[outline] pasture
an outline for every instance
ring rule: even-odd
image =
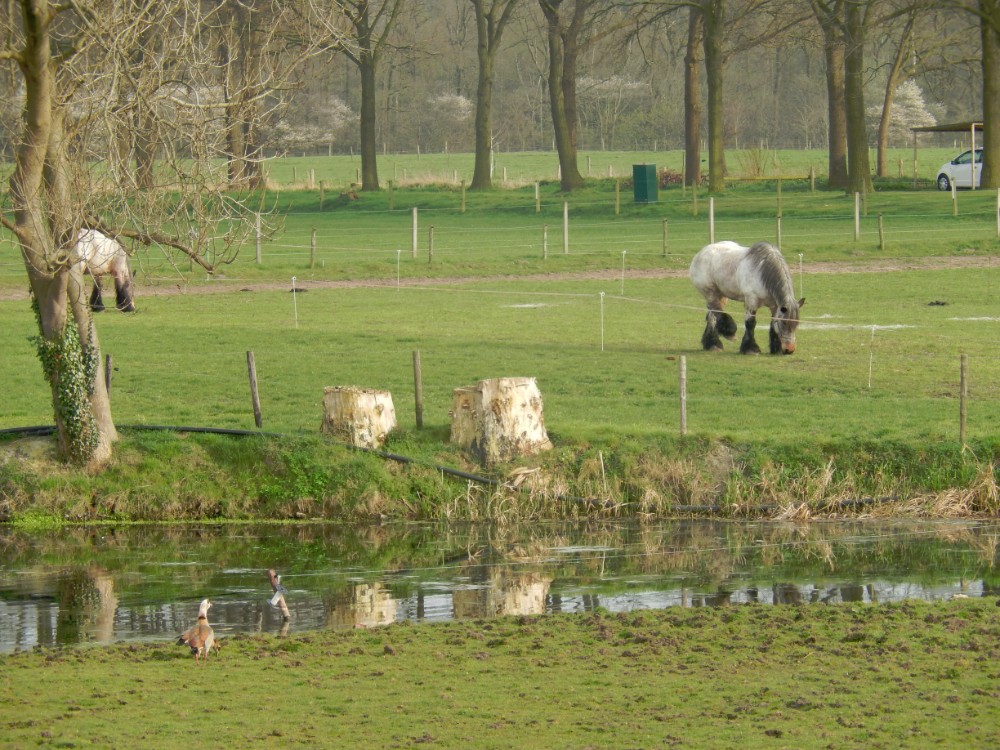
[[[113,357],[112,402],[117,423],[253,428],[245,352],[255,355],[265,431],[316,435],[324,386],[355,385],[391,391],[407,451],[431,457],[447,451],[452,389],[490,377],[535,376],[544,399],[546,426],[557,447],[594,446],[610,461],[628,446],[675,452],[680,440],[679,369],[683,357],[687,378],[688,439],[737,443],[781,464],[811,452],[821,466],[826,445],[850,446],[873,457],[876,475],[880,446],[901,445],[917,453],[940,448],[989,463],[995,448],[1000,391],[997,195],[986,191],[961,192],[955,207],[949,193],[884,189],[860,204],[838,192],[810,190],[807,182],[749,182],[709,201],[675,186],[661,191],[657,204],[637,204],[610,180],[595,180],[584,190],[564,197],[555,185],[532,186],[472,194],[453,186],[417,186],[349,197],[305,189],[275,192],[274,234],[262,240],[259,263],[253,245],[212,277],[157,250],[142,251],[135,257],[137,314],[104,313],[97,318],[103,352]],[[777,241],[780,211],[782,251],[791,266],[797,293],[806,298],[796,355],[740,357],[736,340],[719,354],[701,351],[704,304],[686,276],[691,257],[711,237]],[[1,378],[0,428],[51,423],[50,401],[29,336],[35,332],[18,257],[7,237],[0,247]],[[960,453],[960,360],[968,356],[966,440],[984,455]],[[424,429],[415,429],[413,351],[423,360]],[[742,324],[742,305],[730,306]]]
[[[278,430],[313,429],[323,385],[354,384],[388,388],[396,393],[404,426],[412,389],[411,350],[423,351],[429,422],[446,424],[451,389],[485,377],[520,374],[539,378],[551,427],[558,432],[670,432],[676,422],[677,358],[688,357],[691,431],[729,437],[863,434],[955,438],[958,356],[968,353],[971,365],[970,435],[986,435],[997,386],[996,336],[1000,307],[995,193],[962,192],[958,216],[953,216],[950,195],[934,192],[880,192],[868,197],[855,241],[854,202],[840,193],[811,192],[804,186],[753,185],[714,199],[712,218],[704,196],[694,216],[692,200],[675,187],[662,191],[660,204],[637,204],[622,194],[616,216],[613,184],[606,180],[568,198],[568,242],[563,242],[563,196],[547,185],[536,205],[532,188],[467,194],[464,213],[454,188],[395,189],[390,212],[385,191],[337,205],[330,195],[321,211],[317,190],[278,193],[277,234],[262,243],[259,264],[252,246],[213,277],[155,249],[134,258],[139,314],[97,317],[103,347],[119,368],[113,385],[116,416],[120,422],[209,422],[217,426],[246,426],[245,351],[256,351],[268,427]],[[792,268],[797,292],[805,298],[800,355],[785,359],[733,357],[733,344],[720,357],[700,352],[703,303],[686,278],[690,258],[710,237],[776,241],[779,199],[782,218],[781,249]],[[0,427],[48,421],[48,404],[27,337],[34,331],[30,311],[22,299],[23,269],[8,236],[2,251],[5,325],[1,332],[10,405],[0,411]],[[754,418],[728,420],[734,405]],[[883,249],[879,246],[877,215],[882,215]],[[741,323],[741,304],[731,306]]]
[[[244,354],[255,353],[266,430],[308,433],[318,428],[324,385],[373,386],[393,392],[401,427],[414,428],[412,350],[421,351],[426,426],[437,435],[447,433],[452,389],[489,377],[532,376],[539,379],[548,429],[571,440],[633,435],[677,435],[679,358],[686,357],[688,384],[688,428],[692,435],[785,442],[849,438],[853,435],[901,440],[957,440],[959,356],[967,353],[970,363],[969,438],[994,436],[1000,393],[1000,368],[995,345],[1000,306],[987,269],[978,268],[808,275],[801,278],[806,298],[797,354],[789,357],[740,357],[731,343],[723,353],[701,352],[702,304],[685,277],[627,278],[594,278],[471,281],[446,284],[317,287],[294,295],[285,290],[141,296],[135,316],[106,313],[99,320],[103,351],[113,357],[112,399],[117,420],[124,424],[169,424],[253,428]],[[50,406],[31,342],[32,313],[24,301],[5,301],[3,333],[5,392],[0,427],[51,423]]]

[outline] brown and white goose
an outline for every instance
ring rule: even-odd
[[[203,656],[206,663],[210,651],[213,647],[218,655],[219,645],[215,640],[214,632],[207,619],[207,614],[211,604],[210,600],[206,598],[200,604],[197,623],[182,634],[176,643],[189,646],[197,662]]]

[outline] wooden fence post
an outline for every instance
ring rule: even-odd
[[[105,358],[105,382],[107,394],[110,400],[112,380],[112,354],[107,354]]]
[[[860,238],[860,193],[856,192],[854,194],[854,240],[857,242]]]
[[[563,210],[563,250],[564,254],[569,254],[569,242],[568,201],[564,201]]]
[[[680,411],[680,434],[683,436],[687,434],[687,386],[686,357],[682,355],[679,362],[679,389]]]
[[[413,258],[417,258],[418,232],[418,209],[415,205],[412,209],[412,218],[411,222],[412,226],[412,242],[411,253]]]
[[[715,240],[715,227],[714,204],[714,197],[709,197],[709,244],[714,244]]]
[[[413,357],[414,388],[415,400],[415,416],[417,429],[422,429],[423,425],[423,403],[422,380],[422,372],[420,354],[420,350],[413,350]]]
[[[317,230],[314,226],[311,231],[310,250],[310,267],[311,269],[315,267],[316,254],[317,240],[316,241],[317,234]]]
[[[262,417],[260,405],[254,356],[253,351],[247,351],[247,363],[255,424],[259,430],[262,426]]]
[[[960,357],[960,413],[959,436],[960,442],[964,447],[966,440],[966,431],[968,388],[968,355],[963,353]]]
[[[262,247],[261,249],[262,239],[261,218],[259,212],[255,216],[255,232],[256,254],[256,263],[259,265],[262,261]]]

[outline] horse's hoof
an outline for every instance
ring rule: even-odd
[[[706,351],[713,352],[721,352],[725,349],[720,345],[713,345],[715,346],[710,346],[705,348]]]

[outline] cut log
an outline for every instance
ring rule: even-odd
[[[534,378],[498,378],[479,381],[477,385],[454,389],[451,430],[451,441],[467,449],[481,461],[488,465],[507,461],[517,457],[534,455],[552,447],[544,426],[542,398]]]
[[[388,433],[395,428],[397,423],[392,398],[390,392],[351,386],[325,387],[323,401],[324,413],[321,431],[343,440],[353,447],[366,448],[377,448],[384,444]]]

